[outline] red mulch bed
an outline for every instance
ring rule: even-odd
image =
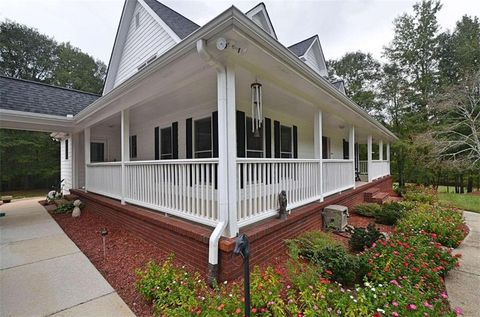
[[[151,305],[145,301],[135,288],[135,283],[136,279],[135,270],[142,267],[149,261],[153,260],[159,263],[166,259],[167,254],[155,245],[140,238],[124,228],[113,223],[109,219],[90,211],[82,211],[81,218],[74,218],[69,214],[56,214],[50,211],[53,217],[66,233],[75,243],[79,248],[90,260],[137,316],[152,316]],[[109,232],[106,239],[106,258],[104,258],[102,240],[100,233],[101,229],[106,227]]]
[[[390,235],[395,231],[393,226],[384,225],[375,223],[374,218],[365,217],[354,213],[350,213],[350,217],[348,219],[348,224],[357,227],[367,227],[369,223],[374,223],[379,231],[388,233]],[[335,233],[334,237],[339,241],[343,243],[348,248],[348,242],[350,238],[349,234],[345,233]]]

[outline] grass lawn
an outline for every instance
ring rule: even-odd
[[[460,194],[453,193],[439,192],[438,195],[440,202],[448,203],[460,209],[470,211],[476,212],[480,213],[480,195]]]
[[[13,199],[17,199],[33,197],[46,197],[46,196],[49,191],[48,189],[34,189],[32,190],[20,190],[14,191],[0,192],[0,196],[13,196]]]

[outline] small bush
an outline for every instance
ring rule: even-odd
[[[68,213],[73,211],[74,207],[74,206],[73,202],[70,202],[63,204],[57,207],[55,211],[57,213]]]
[[[392,202],[382,205],[382,206],[381,210],[376,213],[375,216],[375,221],[380,224],[389,225],[395,225],[400,218],[404,215],[406,209],[404,205],[400,203],[396,202]]]
[[[294,259],[298,259],[299,256],[302,256],[306,258],[310,258],[315,257],[315,253],[316,254],[323,249],[328,246],[338,246],[341,244],[332,238],[330,234],[324,232],[318,231],[312,231],[303,234],[295,239],[287,240],[286,242],[290,250],[290,254]]]
[[[405,188],[405,192],[403,194],[404,199],[407,201],[417,202],[421,203],[432,204],[436,202],[437,198],[436,191],[432,189],[419,185],[409,185]]]
[[[374,224],[370,224],[365,228],[359,227],[354,229],[353,233],[349,241],[349,245],[352,251],[360,252],[365,250],[365,248],[370,248],[378,239],[382,237],[382,235],[377,229]]]
[[[367,217],[374,217],[376,213],[380,211],[381,210],[381,206],[379,204],[373,203],[363,203],[358,205],[354,207],[354,209],[357,214]]]

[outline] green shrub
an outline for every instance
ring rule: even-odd
[[[426,233],[431,234],[433,238],[446,247],[457,247],[464,238],[465,236],[464,227],[465,223],[461,212],[448,208],[437,206],[424,205],[418,205],[403,218],[398,224],[398,231],[407,234],[413,234]]]
[[[436,202],[437,200],[437,195],[435,190],[419,185],[407,185],[405,189],[405,191],[402,196],[403,196],[406,201],[410,201],[422,203],[432,204]]]
[[[360,251],[360,252],[365,250],[365,248],[370,248],[378,239],[382,237],[382,234],[377,229],[374,224],[370,223],[366,228],[361,227],[355,228],[349,241],[349,245],[352,251]]]
[[[55,210],[56,213],[68,213],[73,211],[74,207],[74,206],[73,202],[70,202],[63,204],[57,207]]]
[[[356,205],[354,209],[355,212],[360,215],[368,217],[374,217],[376,213],[380,211],[381,210],[381,206],[379,204],[373,203],[361,203],[363,204]]]
[[[315,257],[315,254],[322,250],[328,246],[340,246],[340,243],[332,238],[331,234],[320,231],[310,231],[312,232],[307,232],[301,235],[295,239],[291,239],[286,241],[290,251],[290,255],[296,260],[300,255],[304,257],[309,258]]]
[[[405,207],[403,204],[396,202],[392,202],[382,205],[382,206],[381,210],[376,213],[375,216],[375,221],[380,224],[391,225],[395,225],[400,218],[404,215],[405,211]]]

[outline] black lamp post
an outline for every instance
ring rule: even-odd
[[[250,249],[248,237],[244,234],[243,234],[236,238],[234,253],[236,255],[241,255],[243,259],[244,277],[244,283],[245,313],[245,317],[250,317],[250,278],[249,263]]]

